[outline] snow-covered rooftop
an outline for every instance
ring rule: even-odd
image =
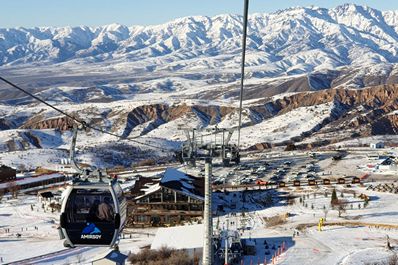
[[[55,174],[43,175],[36,177],[31,177],[18,180],[15,181],[15,184],[19,186],[20,185],[32,183],[39,182],[45,180],[61,177],[63,175],[58,173],[57,173],[53,173]],[[0,185],[0,189],[5,188],[9,185],[11,185],[8,183],[1,183]]]
[[[159,183],[154,184],[148,183],[144,184],[140,191],[145,193],[135,198],[136,199],[140,199],[146,196],[159,190],[163,187],[170,189],[196,199],[199,200],[204,200],[204,179],[195,177],[184,173],[174,168],[167,168],[164,174]]]
[[[204,178],[200,178],[194,177],[178,170],[173,168],[168,168],[165,172],[163,177],[160,182],[160,185],[173,190],[178,191],[186,195],[194,198],[200,200],[204,200]]]
[[[151,246],[151,249],[158,249],[164,246],[177,249],[186,249],[203,248],[203,235],[204,231],[203,224],[195,224],[197,225],[181,226],[166,228],[159,228]]]
[[[139,199],[146,196],[147,195],[157,191],[160,190],[161,187],[160,187],[159,183],[155,183],[157,184],[154,184],[145,189],[142,189],[140,190],[144,192],[144,194],[135,198],[135,199]]]

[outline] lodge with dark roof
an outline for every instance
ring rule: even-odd
[[[0,183],[3,182],[11,181],[16,180],[16,170],[10,167],[3,165],[1,165],[0,168]]]
[[[175,169],[168,168],[161,179],[156,181],[153,179],[150,181],[137,181],[135,187],[131,190],[137,195],[138,189],[141,193],[130,201],[128,210],[129,216],[128,221],[128,225],[136,227],[155,226],[164,226],[178,224],[184,221],[187,221],[193,218],[202,217],[203,213],[204,199],[204,178],[198,178],[184,173]]]

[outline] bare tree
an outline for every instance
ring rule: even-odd
[[[397,254],[393,254],[393,255],[389,257],[386,261],[380,262],[365,263],[364,265],[398,265],[398,258]]]
[[[17,198],[18,196],[19,187],[15,181],[14,181],[7,183],[7,190],[11,193],[13,198]]]
[[[390,257],[388,261],[388,265],[398,265],[398,258],[397,254],[394,254],[394,255]]]
[[[345,200],[338,200],[338,202],[336,206],[337,206],[338,215],[340,218],[342,214],[346,212],[347,206],[347,201]]]
[[[328,207],[324,207],[323,211],[324,213],[324,219],[326,222],[328,213],[329,212],[329,208]]]
[[[22,172],[23,172],[27,171],[26,166],[23,164],[19,164],[21,165],[18,165],[17,169]]]

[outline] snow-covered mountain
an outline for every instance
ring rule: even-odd
[[[167,149],[177,150],[185,137],[180,127],[208,128],[237,126],[237,120],[241,54],[242,16],[236,15],[222,15],[214,17],[190,17],[178,19],[162,25],[144,27],[115,25],[93,28],[85,27],[0,29],[0,74],[71,114],[108,131]],[[287,9],[271,14],[255,14],[250,16],[242,134],[243,148],[259,149],[285,145],[292,142],[304,149],[372,135],[397,134],[398,128],[398,11],[383,12],[367,7],[348,4],[331,9],[312,7]],[[29,97],[0,83],[0,155],[0,160],[32,149],[68,149],[72,122]],[[134,143],[129,145],[117,138],[91,131],[78,139],[78,149],[89,156],[87,163],[92,163],[100,152],[103,163],[127,165],[142,158],[162,156],[159,151]],[[130,160],[125,159],[126,152],[130,152]]]
[[[161,25],[151,26],[127,26],[115,24],[99,27],[62,27],[22,28],[0,29],[0,64],[4,66],[31,63],[51,63],[72,62],[78,64],[111,61],[121,63],[135,62],[137,67],[147,71],[164,70],[176,71],[201,69],[228,68],[234,69],[239,66],[242,28],[242,17],[238,15],[220,15],[213,17],[198,16],[181,18]],[[383,12],[369,7],[348,4],[329,9],[314,7],[301,7],[284,10],[269,14],[252,14],[249,20],[249,47],[247,65],[258,66],[257,75],[268,76],[304,73],[321,69],[330,69],[346,65],[357,65],[381,63],[385,62],[394,63],[398,62],[398,11],[389,11]]]

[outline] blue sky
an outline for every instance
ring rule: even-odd
[[[103,25],[113,23],[119,23],[127,25],[143,25],[158,24],[169,21],[174,18],[192,15],[205,15],[212,16],[217,14],[232,13],[242,13],[243,0],[1,0],[0,15],[0,28],[22,26],[26,27],[41,26],[67,26],[86,25],[90,26]],[[333,7],[347,2],[348,1],[330,0],[322,0],[314,1],[303,0],[299,1],[289,0],[250,0],[250,13],[265,12],[271,12],[293,6],[305,6],[314,5],[322,7]],[[398,10],[398,1],[394,0],[370,0],[356,1],[351,0],[351,3],[370,6],[377,9],[384,10]]]

